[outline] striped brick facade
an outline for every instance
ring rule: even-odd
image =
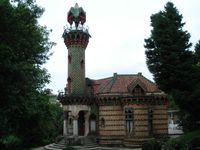
[[[99,128],[99,143],[103,145],[116,145],[116,144],[128,146],[138,146],[147,141],[159,136],[164,136],[168,134],[167,121],[167,105],[160,100],[160,104],[156,104],[154,105],[148,103],[138,104],[130,104],[110,106],[108,103],[101,103],[99,107],[99,123],[100,121]],[[126,116],[125,110],[128,109],[132,109],[133,121],[132,126],[132,130],[129,134],[127,131]],[[150,122],[149,111],[153,112],[152,113],[152,122]],[[103,125],[101,123],[102,117],[105,121]],[[152,127],[150,128],[150,123]]]

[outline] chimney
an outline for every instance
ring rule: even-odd
[[[117,77],[117,73],[113,73],[113,77],[116,78]]]

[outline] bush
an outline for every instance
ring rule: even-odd
[[[21,143],[21,138],[20,140],[17,136],[13,135],[9,135],[7,136],[6,136],[0,139],[0,141],[1,145],[3,145],[6,149],[15,148],[13,147],[18,147]]]
[[[142,150],[161,150],[161,145],[158,141],[154,140],[150,140],[152,141],[149,141],[143,144],[142,146]]]
[[[188,144],[189,150],[192,150],[198,147],[199,149],[200,147],[200,137],[195,137],[195,138],[191,140]]]
[[[180,150],[193,150],[194,149],[200,145],[200,130],[195,131],[186,133],[183,135],[175,139],[170,139],[167,143],[167,147],[170,149],[172,149],[176,147],[176,145],[179,145],[180,146]],[[188,146],[188,149],[187,148]]]
[[[147,142],[142,145],[142,150],[154,150],[152,143]]]

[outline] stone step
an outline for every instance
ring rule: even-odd
[[[53,145],[58,147],[65,148],[66,148],[66,145],[65,144],[61,144],[53,143]]]
[[[98,147],[93,147],[89,148],[85,147],[77,148],[79,150],[116,150],[116,148],[112,148],[104,147],[100,147],[96,146]]]
[[[78,150],[80,149],[81,150],[104,150],[99,148],[99,147],[93,139],[87,138],[85,139],[84,140],[84,145],[82,146],[74,146],[77,147]],[[58,143],[53,143],[45,146],[44,149],[47,150],[62,150],[66,148],[66,146],[64,142],[64,140],[63,140]]]
[[[96,145],[86,145],[83,147],[90,148],[99,147]]]
[[[53,144],[46,145],[44,148],[44,149],[49,150],[64,150],[62,149],[66,148],[66,146],[61,144],[51,143]]]

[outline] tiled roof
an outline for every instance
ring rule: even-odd
[[[156,84],[144,77],[141,73],[137,74],[127,75],[122,75],[114,73],[114,76],[112,77],[96,80],[93,80],[93,84],[94,94],[100,94],[117,93],[129,93],[128,89],[129,89],[130,86],[136,86],[136,84],[142,85],[140,86],[145,89],[145,92],[150,93],[154,93],[161,92],[156,85]]]

